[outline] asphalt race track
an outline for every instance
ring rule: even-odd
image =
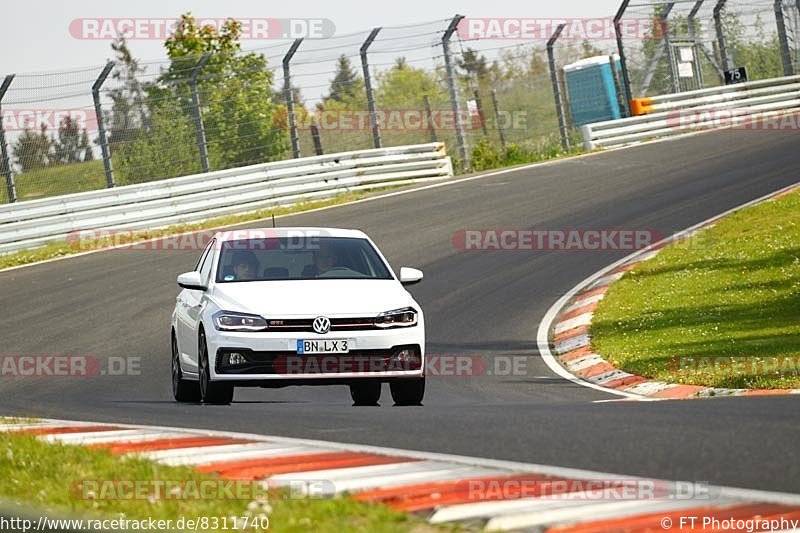
[[[426,311],[429,354],[470,354],[488,357],[528,356],[526,375],[429,378],[424,408],[393,408],[386,388],[381,407],[354,408],[345,386],[274,389],[238,389],[232,406],[179,405],[171,399],[168,320],[177,294],[176,275],[193,267],[199,251],[116,250],[0,273],[1,354],[125,356],[141,357],[141,375],[51,378],[0,378],[0,413],[220,429],[425,450],[762,489],[800,492],[800,397],[742,398],[660,402],[602,402],[616,397],[561,380],[539,359],[535,339],[540,319],[557,298],[587,276],[628,252],[462,252],[453,247],[452,236],[458,229],[505,228],[567,229],[652,228],[667,234],[800,180],[800,136],[793,132],[723,131],[611,152],[282,219],[280,225],[356,227],[371,235],[395,267],[414,266],[425,270],[425,280],[411,289]]]

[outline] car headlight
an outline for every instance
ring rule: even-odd
[[[413,326],[417,324],[418,314],[414,308],[410,307],[397,309],[380,313],[375,320],[375,326],[382,328],[403,327]]]
[[[213,315],[213,323],[217,330],[228,331],[262,331],[267,329],[267,323],[266,319],[260,316],[251,314],[225,311],[220,311]]]

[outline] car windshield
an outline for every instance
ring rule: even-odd
[[[360,238],[320,237],[265,238],[223,241],[216,279],[219,283],[231,282],[287,280],[332,279],[393,279],[386,265],[369,241]]]

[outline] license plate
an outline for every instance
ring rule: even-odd
[[[296,347],[297,354],[314,354],[337,353],[348,353],[352,345],[351,339],[336,339],[314,340],[308,340],[298,339]]]

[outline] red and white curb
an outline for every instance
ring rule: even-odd
[[[631,399],[650,400],[701,398],[705,397],[800,394],[800,389],[767,389],[755,390],[722,388],[670,383],[649,379],[620,370],[591,349],[590,327],[595,310],[611,285],[639,264],[655,257],[664,246],[690,238],[703,229],[714,225],[718,220],[738,210],[788,194],[800,188],[800,184],[795,184],[732,209],[630,255],[598,272],[577,286],[553,305],[541,322],[538,335],[538,344],[543,358],[550,368],[563,377],[579,384]]]
[[[271,486],[290,487],[295,491],[304,484],[327,488],[326,497],[343,495],[365,502],[379,503],[426,518],[430,523],[464,522],[491,531],[526,529],[568,532],[680,530],[691,529],[679,519],[694,515],[699,525],[703,518],[758,520],[773,527],[776,523],[787,529],[800,526],[800,495],[659,480],[541,465],[368,446],[250,434],[165,427],[52,420],[40,420],[21,423],[0,424],[0,431],[35,435],[47,441],[104,449],[118,455],[137,455],[166,465],[191,465],[205,473],[231,480],[264,481]]]

